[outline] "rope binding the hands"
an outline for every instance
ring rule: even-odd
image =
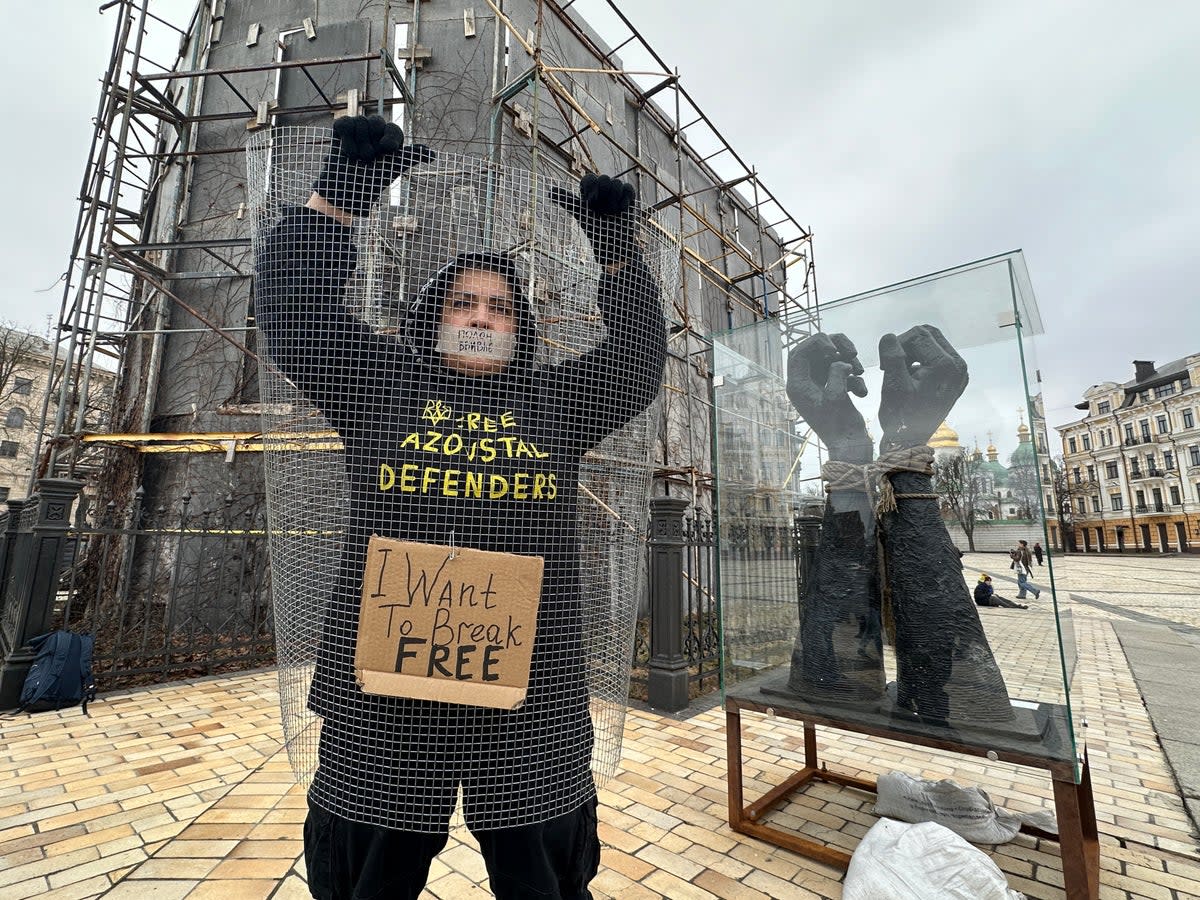
[[[879,498],[876,508],[876,516],[881,518],[884,514],[897,511],[896,501],[900,499],[938,499],[938,495],[934,493],[902,494],[895,493],[891,479],[892,475],[902,472],[912,472],[918,474],[933,475],[934,449],[926,445],[921,445],[916,447],[904,448],[884,453],[873,463],[873,467],[879,475],[880,485]]]
[[[822,465],[821,476],[826,483],[826,491],[841,490],[862,490],[870,496],[874,490],[872,464],[863,465],[837,460],[829,460]]]
[[[873,482],[876,477],[879,482],[879,495],[875,510],[877,518],[897,510],[896,501],[900,499],[938,499],[937,493],[895,494],[890,477],[898,472],[912,472],[917,474],[932,475],[933,471],[934,449],[926,445],[916,447],[904,448],[885,453],[872,463],[864,465],[835,460],[824,462],[820,474],[827,483],[827,491],[840,490],[863,490],[870,496],[873,492]]]

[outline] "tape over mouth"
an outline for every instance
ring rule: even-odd
[[[440,331],[436,349],[441,354],[463,357],[478,358],[501,362],[509,362],[514,354],[516,334],[469,327],[443,325]]]

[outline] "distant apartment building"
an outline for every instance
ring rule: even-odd
[[[1065,474],[1070,493],[1075,547],[1086,551],[1135,550],[1150,552],[1184,551],[1200,547],[1200,389],[1200,353],[1156,367],[1152,361],[1135,360],[1135,378],[1122,384],[1106,382],[1089,387],[1077,408],[1086,412],[1082,420],[1057,427],[1062,439]]]
[[[52,377],[53,347],[40,336],[12,327],[0,326],[0,502],[27,496],[36,461],[38,427],[46,391],[51,390],[49,413],[52,418],[58,409],[61,364],[57,365]],[[94,368],[86,422],[93,427],[106,415],[116,374]]]

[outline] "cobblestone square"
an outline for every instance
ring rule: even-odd
[[[307,898],[300,838],[305,803],[281,747],[275,673],[260,671],[106,695],[92,706],[90,719],[73,710],[0,720],[0,900],[26,898]],[[1200,659],[1200,556],[1074,556],[1052,560],[1062,607],[1077,645],[1075,689],[1085,726],[1101,835],[1102,898],[1200,898],[1200,851],[1187,807],[1200,780],[1187,766],[1200,758],[1200,715],[1188,716],[1188,697],[1170,694],[1171,685],[1193,692]],[[602,870],[591,886],[597,898],[840,898],[842,872],[730,831],[727,820],[724,714],[714,696],[678,716],[631,707],[626,727],[623,771],[601,790]],[[1043,772],[818,729],[822,756],[832,769],[866,777],[894,770],[983,786],[997,804],[1018,811],[1051,806],[1050,782]],[[1011,682],[1031,691],[1056,689],[1052,617],[1047,593],[1028,610],[982,609],[990,638]],[[772,814],[779,823],[849,850],[874,821],[870,794],[819,784]],[[749,714],[743,718],[746,793],[764,792],[795,770],[804,750],[798,724]],[[1016,888],[1031,898],[1065,897],[1056,844],[1023,836],[988,851]],[[426,897],[441,900],[490,896],[480,858],[468,833],[459,827],[433,868]],[[970,553],[963,560],[968,583],[987,570],[1003,595],[1016,595],[1002,556]],[[1043,585],[1050,579],[1044,567],[1035,573]]]

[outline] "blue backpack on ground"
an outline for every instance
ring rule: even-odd
[[[85,716],[88,702],[95,699],[96,691],[92,668],[94,638],[89,634],[77,634],[62,630],[34,637],[29,644],[37,653],[24,682],[18,711],[38,711],[55,709],[80,703]]]

